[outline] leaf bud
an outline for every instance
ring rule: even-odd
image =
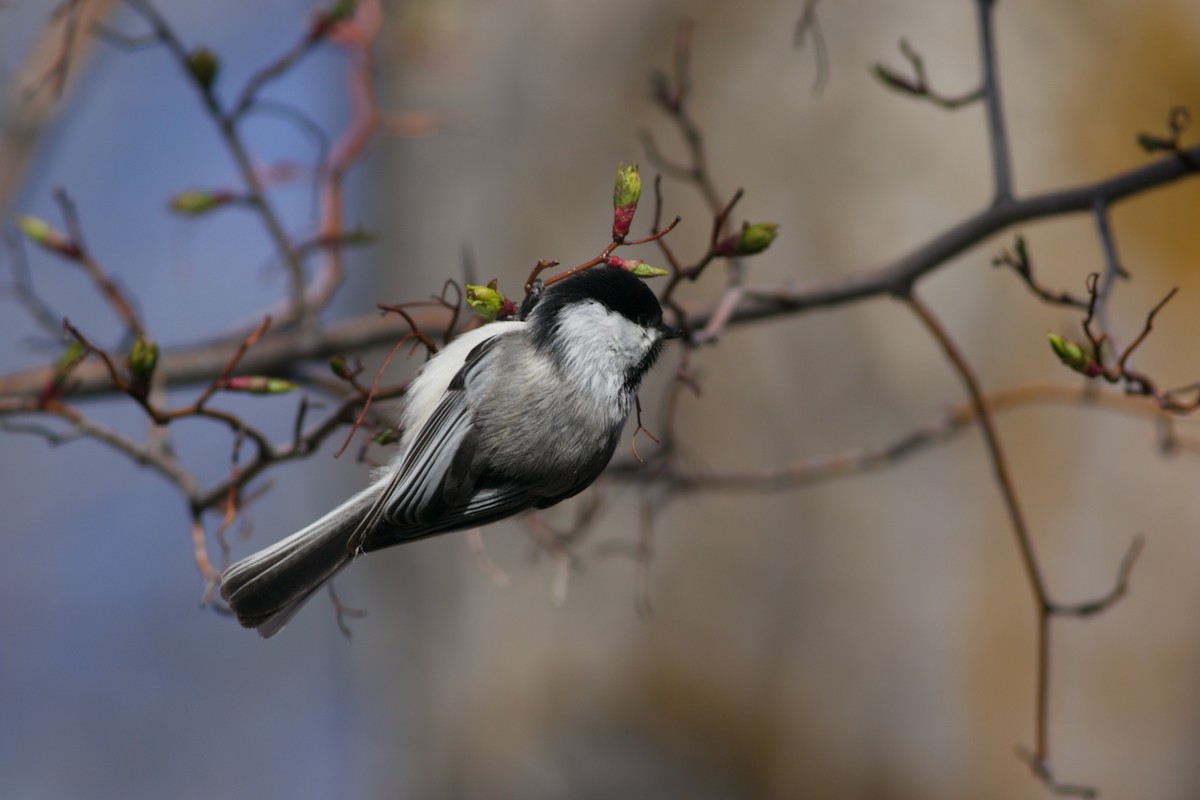
[[[754,255],[765,251],[777,237],[779,225],[775,223],[744,223],[741,231],[718,243],[714,249],[717,256],[741,256]]]
[[[54,228],[48,223],[42,219],[30,216],[20,216],[17,221],[17,225],[24,235],[36,244],[70,259],[77,259],[81,254],[79,247],[62,232]]]
[[[189,189],[177,193],[169,199],[169,208],[179,214],[189,216],[199,216],[235,202],[237,198],[233,193],[226,191],[216,191],[201,189]]]
[[[637,259],[624,259],[614,256],[610,256],[604,260],[608,267],[625,270],[642,279],[665,276],[670,274],[668,270],[650,265]]]
[[[506,305],[513,305],[496,289],[497,283],[494,279],[486,286],[465,284],[465,296],[467,305],[478,315],[486,321],[491,322],[498,318],[505,309]]]
[[[392,428],[387,428],[376,434],[372,439],[374,443],[385,446],[392,444],[398,441],[400,437],[397,431]]]
[[[189,53],[186,60],[187,68],[191,76],[206,92],[210,91],[214,84],[220,68],[220,62],[215,53],[206,47],[198,46]]]
[[[297,384],[283,379],[264,376],[256,375],[252,376],[236,376],[226,379],[220,387],[226,390],[254,394],[280,394],[290,392],[298,388]]]
[[[622,241],[628,235],[641,193],[641,181],[637,165],[633,164],[627,167],[622,163],[618,168],[614,185],[613,200],[614,213],[613,220],[612,236],[614,241]]]
[[[1092,377],[1097,373],[1098,365],[1089,357],[1079,345],[1053,333],[1048,333],[1047,337],[1053,351],[1063,364],[1075,371]]]
[[[136,384],[144,385],[148,384],[156,367],[159,355],[159,349],[157,343],[147,339],[143,336],[139,336],[132,345],[127,356],[127,360],[131,376]]]

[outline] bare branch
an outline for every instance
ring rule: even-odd
[[[995,0],[975,0],[981,61],[982,87],[987,117],[994,186],[993,205],[998,206],[1010,202],[1013,196],[1012,173],[1006,124],[1002,102],[993,29],[993,16]]]
[[[655,98],[660,106],[674,121],[680,132],[688,151],[688,166],[681,166],[663,158],[648,133],[641,134],[647,149],[648,160],[663,171],[694,183],[703,196],[713,214],[717,214],[721,206],[720,196],[713,183],[710,173],[701,129],[691,116],[687,108],[690,91],[690,70],[691,50],[694,28],[690,21],[680,23],[677,33],[675,49],[675,67],[672,79],[658,72],[654,77]]]
[[[1184,152],[1190,159],[1165,158],[1145,166],[1129,170],[1100,181],[1013,200],[1002,205],[992,206],[965,219],[892,262],[842,278],[810,283],[800,283],[768,289],[748,289],[742,302],[729,320],[731,325],[764,320],[818,307],[826,308],[887,294],[903,294],[918,280],[969,248],[976,246],[990,236],[1019,223],[1074,213],[1091,212],[1098,200],[1111,205],[1123,199],[1195,174],[1200,164],[1199,146]],[[688,317],[694,327],[704,327],[712,310],[694,311]]]
[[[1064,290],[1051,289],[1040,283],[1033,274],[1032,262],[1024,236],[1017,235],[1012,249],[1006,249],[991,261],[993,266],[1006,266],[1018,275],[1032,292],[1040,299],[1049,304],[1072,307],[1084,310],[1088,309],[1091,301],[1074,295]]]
[[[61,325],[62,315],[55,311],[34,289],[24,242],[13,230],[4,237],[9,254],[9,260],[13,274],[13,284],[10,291],[12,295],[25,309],[29,316],[44,332],[57,339],[61,336]]]
[[[289,271],[291,313],[298,320],[311,324],[312,318],[305,292],[305,283],[301,259],[284,228],[282,222],[267,198],[264,188],[237,128],[238,120],[225,114],[210,85],[197,78],[190,68],[190,53],[168,22],[149,0],[125,0],[151,28],[155,36],[163,43],[199,93],[204,109],[213,122],[235,163],[245,185],[247,199],[257,211],[276,250]]]
[[[873,70],[876,77],[886,86],[897,91],[925,100],[945,110],[956,110],[981,100],[985,94],[982,87],[958,96],[949,96],[936,91],[930,86],[923,59],[920,55],[905,39],[901,39],[899,46],[902,54],[909,62],[914,77],[908,78],[896,72],[882,62],[876,63]]]
[[[130,299],[94,258],[84,242],[81,224],[74,204],[65,190],[60,187],[54,190],[54,198],[61,210],[74,251],[74,256],[68,259],[83,269],[108,304],[125,325],[131,339],[144,334],[144,326]]]
[[[1138,534],[1131,542],[1119,566],[1117,576],[1113,586],[1105,595],[1094,600],[1071,605],[1056,603],[1049,604],[1050,613],[1059,616],[1089,617],[1106,611],[1127,594],[1129,583],[1133,568],[1144,547],[1145,536]]]
[[[970,398],[985,441],[995,477],[1016,539],[1022,562],[1038,610],[1037,631],[1037,675],[1034,759],[1044,765],[1048,760],[1049,624],[1047,589],[999,436],[984,394],[973,369],[948,332],[928,307],[916,295],[908,295],[906,303],[938,344],[957,373]]]

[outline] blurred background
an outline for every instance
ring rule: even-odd
[[[649,585],[653,614],[635,612],[635,563],[603,554],[637,536],[636,490],[601,487],[606,509],[558,603],[555,564],[539,555],[519,521],[489,527],[483,540],[510,582],[500,587],[458,533],[370,556],[339,579],[342,600],[370,611],[346,641],[320,597],[269,643],[202,607],[184,503],[160,478],[88,440],[53,449],[40,437],[0,434],[0,641],[0,793],[3,797],[824,798],[1038,797],[1047,794],[1013,753],[1033,740],[1034,610],[977,430],[892,468],[796,491],[754,494],[705,493],[668,506],[658,522]],[[990,178],[981,108],[949,114],[883,90],[868,71],[879,60],[905,71],[900,37],[923,53],[934,87],[953,95],[977,86],[977,48],[972,3],[829,1],[817,7],[831,61],[827,87],[814,94],[815,53],[792,42],[801,2],[568,2],[564,0],[389,1],[377,59],[383,107],[443,114],[448,129],[430,138],[377,140],[350,177],[348,221],[382,233],[378,245],[356,253],[330,320],[436,292],[472,251],[479,275],[515,288],[540,257],[578,264],[606,244],[612,175],[618,162],[647,161],[637,133],[649,129],[665,153],[683,155],[678,135],[650,98],[649,73],[670,68],[677,23],[694,20],[693,112],[706,134],[713,177],[722,194],[747,189],[736,217],[781,222],[781,239],[747,266],[756,285],[846,275],[894,259],[988,201]],[[1002,414],[999,424],[1053,596],[1067,603],[1105,593],[1135,532],[1148,537],[1128,598],[1100,618],[1054,623],[1050,758],[1060,778],[1098,785],[1107,797],[1195,798],[1200,792],[1200,580],[1200,458],[1160,454],[1151,422],[1078,407],[1041,407]],[[168,214],[166,198],[188,186],[238,186],[235,169],[174,63],[158,48],[127,53],[97,41],[77,56],[75,84],[35,120],[21,94],[22,72],[56,4],[42,0],[0,3],[0,74],[8,85],[0,166],[0,225],[26,213],[57,221],[54,186],[74,197],[91,249],[140,301],[151,333],[166,347],[217,335],[273,304],[286,284],[257,219],[235,211],[191,222]],[[776,466],[853,447],[880,445],[960,404],[963,391],[947,363],[904,307],[885,299],[737,329],[693,360],[704,394],[683,401],[678,426],[696,466],[728,469]],[[1200,7],[1186,1],[1053,3],[1009,0],[998,4],[998,42],[1019,194],[1090,181],[1145,162],[1134,135],[1163,131],[1168,108],[1200,97]],[[1134,277],[1113,296],[1113,320],[1128,340],[1169,287],[1182,287],[1139,356],[1139,366],[1171,386],[1198,380],[1200,186],[1184,182],[1116,206],[1113,220],[1123,261]],[[920,286],[992,389],[1073,380],[1046,348],[1045,331],[1073,331],[1077,315],[1038,304],[1013,276],[988,266],[1008,234],[966,253]],[[158,2],[184,39],[219,53],[222,97],[299,38],[312,8],[301,0]],[[368,468],[331,455],[336,442],[309,460],[272,471],[273,489],[250,508],[238,558],[302,526],[364,484]],[[1103,262],[1091,219],[1083,215],[1023,228],[1044,282],[1076,291]],[[325,46],[266,93],[301,106],[332,131],[348,116],[342,52]],[[75,267],[31,252],[37,291],[99,341],[113,341],[120,327]],[[46,363],[58,352],[14,301],[0,297],[0,372]],[[260,117],[244,129],[260,163],[313,163],[314,144],[287,122]],[[672,240],[686,258],[702,253],[710,218],[693,189],[668,181],[665,212],[685,218]],[[180,455],[209,482],[228,471],[230,443],[194,422],[176,431]],[[312,191],[303,180],[272,193],[293,233],[315,227]],[[221,401],[286,438],[296,399]],[[126,400],[86,403],[105,423],[139,435],[145,422]],[[649,428],[660,427],[672,355],[643,394]],[[132,34],[142,29],[125,7],[89,0],[110,26]],[[723,284],[717,270],[685,297],[710,300]],[[587,495],[548,516],[568,524]]]

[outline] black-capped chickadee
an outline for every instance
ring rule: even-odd
[[[319,588],[359,554],[446,532],[486,525],[532,508],[543,509],[581,492],[597,478],[612,457],[641,381],[673,332],[663,326],[661,304],[642,280],[621,269],[595,266],[547,287],[524,321],[498,321],[460,335],[424,365],[406,393],[402,439],[397,454],[378,472],[372,484],[306,528],[230,566],[222,576],[221,593],[242,626],[256,628],[265,639],[275,635]]]

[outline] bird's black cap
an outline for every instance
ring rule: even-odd
[[[595,300],[613,312],[617,313],[638,324],[650,328],[662,328],[662,311],[659,301],[643,280],[622,269],[605,266],[596,266],[575,274],[557,283],[547,287],[534,312],[535,316],[550,322],[555,319],[561,309],[569,305],[588,300]]]

